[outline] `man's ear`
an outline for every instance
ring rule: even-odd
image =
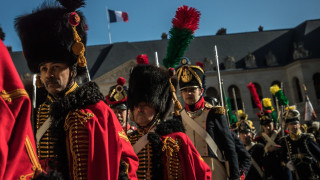
[[[200,96],[202,96],[204,92],[204,89],[202,87],[200,90]]]

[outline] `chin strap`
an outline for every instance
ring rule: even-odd
[[[139,129],[145,129],[149,128],[150,129],[156,126],[160,121],[161,120],[157,117],[159,117],[159,113],[157,113],[152,120],[153,121],[151,121],[145,126],[141,126],[138,124],[137,124]],[[132,115],[132,119],[135,123],[134,119],[133,112]]]

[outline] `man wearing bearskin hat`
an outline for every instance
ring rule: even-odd
[[[128,89],[127,86],[124,86],[125,82],[125,78],[121,77],[117,79],[117,85],[111,86],[108,95],[107,93],[106,100],[107,104],[109,105],[116,115],[123,129],[126,129],[126,133],[130,133],[137,129],[136,128],[128,123],[127,120],[127,115],[131,112],[127,110],[127,93]]]
[[[198,179],[211,179],[211,172],[209,167],[204,161],[184,131],[181,121],[169,119],[167,117],[171,110],[175,89],[178,81],[173,77],[174,69],[168,70],[151,65],[145,64],[141,64],[134,67],[130,75],[128,95],[128,107],[131,112],[131,118],[138,126],[138,130],[128,135],[135,151],[139,158],[139,167],[137,173],[139,179]],[[144,59],[144,63],[148,62],[145,57],[138,56],[137,60]]]
[[[218,179],[220,178],[225,179],[229,176],[230,179],[240,179],[240,173],[238,165],[238,159],[233,138],[229,129],[227,120],[224,114],[225,114],[224,108],[220,106],[213,107],[205,102],[203,95],[204,91],[204,80],[203,82],[204,72],[200,66],[190,64],[190,61],[186,58],[182,58],[182,66],[177,68],[177,73],[181,94],[185,103],[185,107],[181,112],[181,117],[186,129],[186,133],[189,137],[203,158],[214,171],[212,173],[214,179]],[[220,173],[223,177],[217,177]],[[227,161],[226,165],[222,163]],[[199,127],[196,130],[195,127]],[[229,169],[229,173],[226,171]]]
[[[281,139],[281,153],[282,165],[286,166],[291,170],[293,179],[306,179],[315,180],[320,178],[320,147],[315,141],[314,135],[310,133],[302,133],[300,126],[300,114],[298,110],[294,109],[289,109],[284,112],[283,117],[287,127],[289,134]]]
[[[280,160],[280,141],[281,135],[280,130],[276,130],[270,113],[268,112],[270,111],[263,111],[259,113],[258,114],[258,115],[262,129],[262,131],[261,136],[256,136],[255,141],[264,145],[264,160],[263,164],[265,172],[265,175],[267,179],[286,179],[287,177],[287,170],[289,169],[283,168],[282,168]]]
[[[41,166],[36,155],[36,151],[33,132],[31,126],[30,120],[31,106],[30,100],[11,58],[6,46],[5,46],[2,41],[5,37],[0,26],[0,110],[1,114],[0,127],[0,179],[30,179],[42,171]]]
[[[264,179],[263,165],[264,147],[262,144],[253,142],[253,141],[255,134],[255,129],[251,120],[243,120],[237,124],[237,132],[239,133],[239,137],[245,146],[246,150],[250,153],[252,162],[252,164],[246,176],[246,180],[255,180]]]
[[[22,43],[23,51],[29,67],[33,73],[39,73],[38,86],[44,86],[48,93],[47,98],[43,104],[38,108],[36,119],[36,140],[38,156],[43,169],[60,172],[64,179],[112,179],[125,178],[136,179],[136,171],[138,164],[138,160],[125,133],[115,115],[104,101],[104,97],[97,86],[94,82],[89,82],[84,84],[80,87],[75,80],[86,68],[86,60],[84,56],[86,40],[86,25],[84,15],[76,9],[85,5],[85,2],[81,0],[59,0],[60,4],[45,4],[31,13],[26,15],[21,16],[16,19],[15,26]]]

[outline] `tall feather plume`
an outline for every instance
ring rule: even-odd
[[[84,7],[85,5],[85,0],[56,0],[60,2],[60,4],[70,11],[72,12],[81,7]]]
[[[196,8],[189,7],[184,5],[184,6],[179,7],[176,12],[176,14],[172,21],[173,26],[170,30],[169,32],[170,38],[168,44],[167,50],[167,54],[165,59],[163,59],[163,65],[167,68],[171,68],[169,67],[175,68],[176,65],[180,62],[180,58],[183,57],[185,51],[190,43],[191,39],[193,39],[195,30],[198,29],[200,17],[200,12],[195,9]]]
[[[258,95],[255,87],[253,83],[251,81],[247,86],[247,87],[249,90],[252,97],[254,101],[254,102],[261,112],[262,110],[262,105]]]
[[[287,98],[283,93],[283,92],[279,87],[277,84],[274,85],[270,87],[270,92],[278,99],[279,105],[283,105],[287,106],[289,103],[288,99]]]
[[[278,118],[275,110],[272,105],[271,99],[269,98],[263,98],[262,100],[263,108],[265,113],[270,113],[274,123],[277,124],[278,120]]]

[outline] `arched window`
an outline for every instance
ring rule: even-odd
[[[253,83],[255,87],[260,100],[261,102],[263,97],[262,93],[261,86],[257,83]],[[258,108],[255,103],[251,95],[251,101],[253,109],[254,108]]]
[[[302,102],[303,100],[302,94],[301,91],[299,79],[296,77],[294,77],[293,80],[293,87],[295,96],[295,100],[298,102]]]
[[[315,73],[313,76],[314,85],[317,99],[320,99],[320,73]]]
[[[213,97],[219,99],[221,99],[217,96],[219,96],[219,94],[216,88],[212,87],[208,87],[210,88],[207,88],[206,92],[206,96]]]
[[[232,110],[236,110],[234,100],[233,94],[233,90],[234,88],[236,98],[236,102],[237,102],[238,109],[242,109],[243,108],[242,106],[242,102],[241,95],[240,91],[238,87],[234,85],[231,85],[228,89],[228,97],[229,97],[231,102],[231,106]]]
[[[281,88],[281,82],[277,80],[276,80],[274,81],[273,81],[270,87],[276,84],[280,87],[278,88]],[[277,102],[276,104],[276,98],[277,97],[273,96],[273,103],[276,107]]]

